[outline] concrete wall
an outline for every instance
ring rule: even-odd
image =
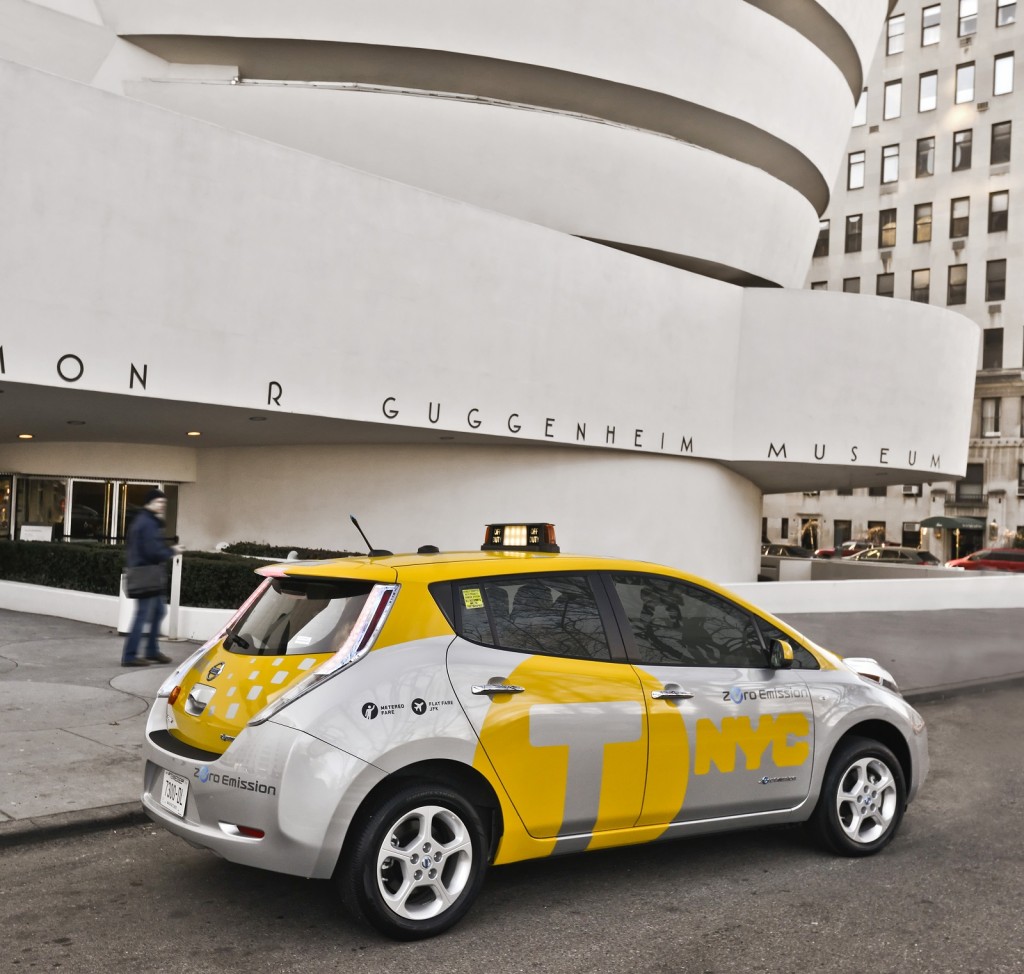
[[[748,481],[713,463],[636,455],[625,465],[605,452],[536,447],[433,446],[288,448],[204,451],[200,455],[199,484],[181,489],[179,522],[185,546],[210,548],[218,542],[246,540],[354,550],[366,550],[348,517],[355,514],[375,546],[398,552],[433,543],[443,550],[478,550],[486,523],[505,520],[553,521],[563,551],[629,557],[682,566],[721,581],[755,577],[759,550],[748,541],[756,531],[760,496]],[[693,518],[693,511],[707,512],[704,518]]]
[[[969,577],[891,581],[755,583],[730,585],[730,590],[739,597],[767,611],[780,615],[801,614],[906,612],[963,609],[1019,608],[1021,604],[1021,586],[1024,579],[1006,573],[1002,576]],[[130,621],[130,607],[114,596],[102,596],[0,580],[0,609],[66,618],[124,630]],[[234,611],[179,607],[174,638],[202,642],[214,636],[229,620]],[[167,634],[169,624],[165,621],[162,633]]]

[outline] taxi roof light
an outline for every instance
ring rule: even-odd
[[[487,525],[484,542],[480,549],[486,551],[496,550],[535,551],[558,553],[560,549],[556,541],[554,524],[545,522],[533,523],[504,523]]]

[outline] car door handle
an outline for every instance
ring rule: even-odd
[[[515,694],[524,692],[525,688],[521,686],[496,683],[489,683],[484,685],[475,685],[471,687],[471,692],[476,695],[486,695]]]
[[[670,684],[659,690],[652,691],[651,695],[653,699],[666,699],[670,700],[687,699],[692,699],[694,694],[679,687],[673,684]]]

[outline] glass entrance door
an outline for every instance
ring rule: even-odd
[[[83,540],[96,541],[105,540],[110,532],[112,491],[110,482],[79,480],[71,480],[71,502],[68,516],[65,521],[64,533],[66,540],[79,541]]]

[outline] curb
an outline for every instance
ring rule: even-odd
[[[49,840],[66,836],[140,824],[149,821],[140,802],[132,801],[114,805],[0,822],[0,849]]]
[[[922,688],[912,691],[903,693],[903,698],[912,705],[978,693],[984,693],[1005,687],[1024,686],[1024,674],[1015,674],[1002,677],[985,678],[974,681],[966,681],[956,684],[951,684]]]

